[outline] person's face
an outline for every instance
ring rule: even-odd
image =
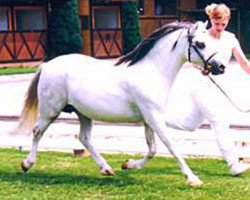
[[[211,28],[214,33],[219,34],[226,29],[227,26],[229,22],[229,19],[225,18],[226,19],[213,19],[209,20],[211,21]]]

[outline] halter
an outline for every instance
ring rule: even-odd
[[[207,60],[205,60],[203,56],[197,47],[193,44],[192,39],[193,39],[193,35],[190,34],[190,29],[188,29],[188,41],[189,45],[188,50],[188,60],[191,64],[191,48],[195,49],[194,50],[200,58],[201,59],[203,63],[203,67],[204,69],[209,71],[209,73],[212,69],[212,66],[209,66],[208,63],[217,53],[218,52],[215,52],[211,55],[209,56]]]

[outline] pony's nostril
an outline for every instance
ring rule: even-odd
[[[225,66],[224,65],[220,65],[220,69],[224,70],[225,68]]]
[[[225,66],[224,65],[220,65],[220,67],[219,67],[222,74],[225,72]]]

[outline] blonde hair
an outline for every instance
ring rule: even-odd
[[[209,18],[210,19],[230,19],[231,15],[231,11],[230,11],[229,7],[224,4],[217,4],[213,3],[211,4],[207,6],[206,5],[205,11]]]

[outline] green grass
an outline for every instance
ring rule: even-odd
[[[98,168],[91,157],[81,158],[68,153],[39,152],[37,163],[33,167],[27,174],[20,173],[19,165],[21,161],[28,153],[15,150],[5,149],[0,149],[0,198],[13,200],[18,199],[53,199],[57,200],[94,199],[100,199],[111,200],[115,199],[128,200],[139,200],[143,199],[148,200],[164,200],[231,200],[235,199],[240,200],[247,200],[250,196],[250,174],[246,174],[241,177],[231,177],[228,173],[226,165],[223,161],[214,159],[187,159],[188,163],[204,182],[204,186],[194,189],[186,185],[185,179],[181,174],[174,159],[170,158],[156,157],[144,168],[140,170],[121,171],[120,167],[120,163],[127,159],[132,157],[136,158],[139,156],[117,155],[104,155],[107,160],[116,171],[116,175],[111,177],[101,176]]]
[[[3,67],[5,68],[0,68],[0,76],[2,75],[6,75],[21,74],[33,73],[36,72],[37,69],[34,67]]]
[[[249,53],[247,54],[246,55],[246,56],[249,60],[250,58],[250,53]]]

